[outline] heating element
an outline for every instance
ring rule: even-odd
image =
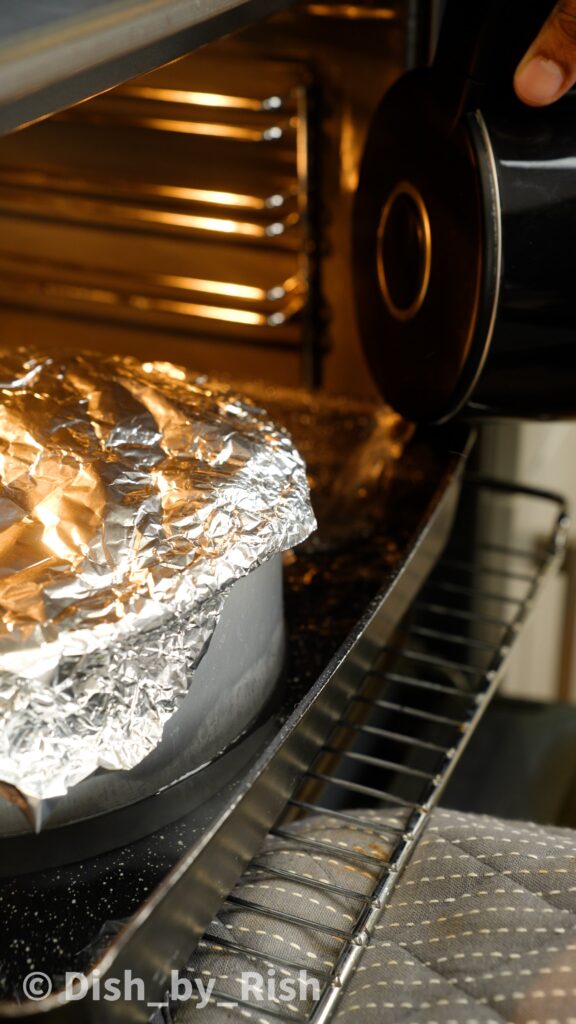
[[[0,141],[0,303],[22,330],[30,323],[35,335],[62,347],[64,337],[75,347],[137,348],[138,353],[157,353],[159,345],[181,346],[186,361],[197,369],[228,372],[242,359],[256,374],[264,359],[282,359],[293,382],[313,386],[320,377],[320,336],[311,329],[312,310],[317,307],[315,262],[317,258],[310,117],[313,81],[305,63],[259,60],[250,65],[213,49],[208,60],[201,53],[140,78]]]

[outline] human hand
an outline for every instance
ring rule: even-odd
[[[539,34],[518,66],[514,80],[515,91],[521,100],[531,106],[545,106],[557,100],[573,86],[576,81],[576,0],[559,0]]]

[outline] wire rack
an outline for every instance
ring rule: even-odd
[[[240,895],[237,890],[229,896],[220,913],[239,910],[267,921],[268,931],[296,928],[313,945],[321,936],[330,941],[335,952],[331,969],[310,969],[310,959],[265,953],[239,933],[228,939],[216,921],[202,939],[196,956],[225,953],[255,964],[255,969],[276,968],[288,973],[304,969],[316,977],[319,995],[302,1009],[273,1000],[257,1004],[217,985],[210,997],[215,1006],[263,1021],[284,1020],[299,1024],[325,1024],[332,1016],[399,878],[455,766],[496,689],[509,654],[545,578],[560,565],[569,521],[562,500],[548,493],[481,480],[467,483],[456,529],[445,553],[390,645],[376,652],[363,680],[312,767],[299,784],[267,842],[286,841],[312,858],[327,854],[348,869],[359,868],[371,883],[362,890],[278,865],[261,854],[251,864],[244,878],[263,874],[300,887],[312,896],[337,898],[348,910],[349,927],[339,927]],[[340,848],[336,841],[310,837],[301,826],[320,815],[370,836],[376,850]],[[514,542],[503,544],[493,538],[512,533]],[[165,1019],[179,1021],[179,1015],[167,1008]],[[364,810],[350,810],[352,803],[363,803]]]

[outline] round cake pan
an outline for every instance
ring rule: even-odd
[[[130,771],[98,771],[73,788],[63,797],[42,802],[37,808],[35,821],[28,819],[19,807],[6,801],[0,801],[0,843],[34,832],[34,823],[39,834],[30,838],[41,845],[42,834],[115,812],[169,789],[188,777],[198,773],[198,792],[201,797],[201,769],[215,760],[248,731],[272,696],[282,672],[285,648],[282,588],[282,556],[277,555],[232,585],[210,644],[201,662],[191,675],[189,692],[178,710],[166,724],[161,742],[140,764]]]

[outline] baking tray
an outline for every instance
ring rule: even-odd
[[[362,680],[377,651],[385,645],[433,567],[451,531],[464,465],[474,437],[469,429],[458,426],[408,437],[404,426],[390,423],[374,431],[376,409],[283,392],[265,402],[278,420],[287,423],[309,463],[320,530],[312,542],[293,553],[286,563],[286,614],[290,656],[284,687],[274,708],[253,729],[242,745],[211,766],[196,784],[206,788],[207,800],[187,813],[184,796],[178,820],[136,844],[71,866],[3,880],[0,884],[4,926],[0,949],[0,1020],[148,1021],[155,1000],[162,1000],[170,972],[185,963],[221,903],[259,847]],[[131,972],[144,983],[146,1001],[94,1001],[89,991],[83,1000],[67,1001],[59,987],[66,971],[81,971],[91,984]],[[54,994],[38,1003],[23,1000],[22,982],[31,971],[44,971]],[[364,461],[364,478],[354,475]],[[237,757],[232,773],[229,759]]]

